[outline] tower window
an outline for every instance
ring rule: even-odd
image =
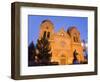
[[[73,38],[74,42],[79,42],[79,41],[78,37],[74,36]]]
[[[76,38],[77,40],[78,43],[78,37]]]
[[[73,37],[73,41],[75,42],[79,42],[79,39],[76,33],[75,33]]]
[[[47,37],[48,38],[50,38],[50,32],[48,32]]]
[[[74,38],[73,36],[74,42],[76,42],[75,36]]]

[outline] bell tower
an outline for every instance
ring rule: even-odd
[[[40,39],[44,36],[49,39],[54,32],[54,27],[53,23],[49,20],[46,20],[42,21],[42,22],[40,26],[40,28],[39,39]]]

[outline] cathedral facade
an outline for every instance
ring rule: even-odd
[[[39,39],[40,39],[44,36],[42,35],[46,35],[46,36],[48,39],[50,43],[51,51],[52,53],[51,62],[57,62],[62,65],[67,64],[73,64],[74,57],[74,53],[77,53],[76,57],[79,63],[82,62],[86,61],[85,60],[83,50],[83,48],[81,44],[80,32],[78,31],[76,27],[71,27],[66,31],[62,28],[57,32],[54,31],[55,27],[54,29],[54,24],[49,20],[46,20],[42,21],[42,22],[40,26]]]

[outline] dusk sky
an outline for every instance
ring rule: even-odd
[[[83,40],[87,41],[88,37],[87,38],[88,34],[88,18],[86,17],[77,17],[63,16],[47,16],[43,15],[45,16],[37,15],[29,15],[28,18],[28,45],[33,41],[34,44],[36,44],[39,34],[40,25],[43,20],[49,19],[54,25],[54,31],[57,32],[58,31],[63,27],[66,32],[68,28],[72,26],[78,27],[76,28],[80,31],[81,39],[82,40]]]

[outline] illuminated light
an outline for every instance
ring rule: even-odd
[[[84,44],[84,43],[82,42],[81,44],[83,48]]]

